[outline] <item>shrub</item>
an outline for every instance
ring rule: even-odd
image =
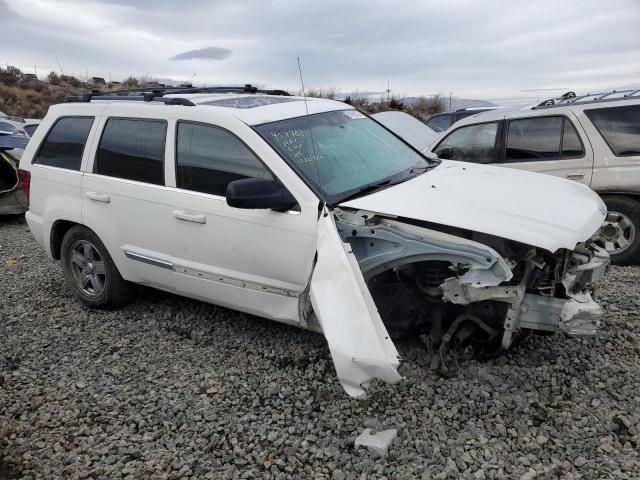
[[[52,71],[48,74],[47,78],[47,82],[52,85],[59,85],[61,81],[60,78],[56,72]]]

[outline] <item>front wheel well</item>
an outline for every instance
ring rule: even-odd
[[[61,248],[63,240],[68,230],[75,226],[80,224],[76,222],[65,220],[57,220],[52,226],[50,237],[50,243],[51,253],[52,257],[56,260],[60,260],[61,256]]]
[[[614,191],[604,191],[600,192],[596,192],[603,200],[606,198],[618,198],[625,197],[636,201],[640,201],[640,193],[636,192],[630,192],[620,191],[622,192]]]

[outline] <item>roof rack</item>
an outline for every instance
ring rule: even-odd
[[[471,107],[459,108],[454,111],[456,112],[477,111],[486,110],[490,110],[498,108],[494,106],[482,106],[480,107]]]
[[[577,105],[587,104],[634,99],[640,100],[640,89],[631,89],[627,90],[614,90],[610,92],[589,94],[578,96],[574,92],[570,91],[557,98],[549,99],[544,101],[532,108],[533,109],[540,109],[558,107],[579,104]],[[612,98],[609,97],[613,95],[617,95]]]
[[[97,90],[78,96],[74,96],[66,97],[66,102],[89,102],[94,99],[98,100],[109,101],[117,100],[120,101],[159,101],[171,105],[177,105],[194,106],[195,104],[188,99],[176,97],[167,98],[165,95],[170,94],[221,93],[256,94],[287,96],[292,96],[288,91],[275,89],[271,90],[259,89],[251,84],[247,84],[243,86],[233,86],[227,87],[223,86],[213,87],[166,87],[162,88],[150,87],[144,87],[117,90],[104,92]]]

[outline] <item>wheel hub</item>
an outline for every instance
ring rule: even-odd
[[[635,240],[636,232],[635,224],[625,215],[621,213],[613,211],[609,211],[605,220],[599,231],[591,238],[595,244],[605,249],[610,254],[618,254],[624,252],[632,245]]]
[[[103,293],[106,287],[106,273],[103,260],[94,245],[85,240],[79,240],[71,246],[70,265],[76,287],[89,297],[98,297]]]

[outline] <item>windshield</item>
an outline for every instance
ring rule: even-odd
[[[375,121],[355,110],[350,109],[317,114],[274,122],[255,127],[258,132],[303,178],[327,203],[334,204],[360,193],[368,193],[378,187],[382,187],[402,181],[424,172],[430,164],[424,157]]]

